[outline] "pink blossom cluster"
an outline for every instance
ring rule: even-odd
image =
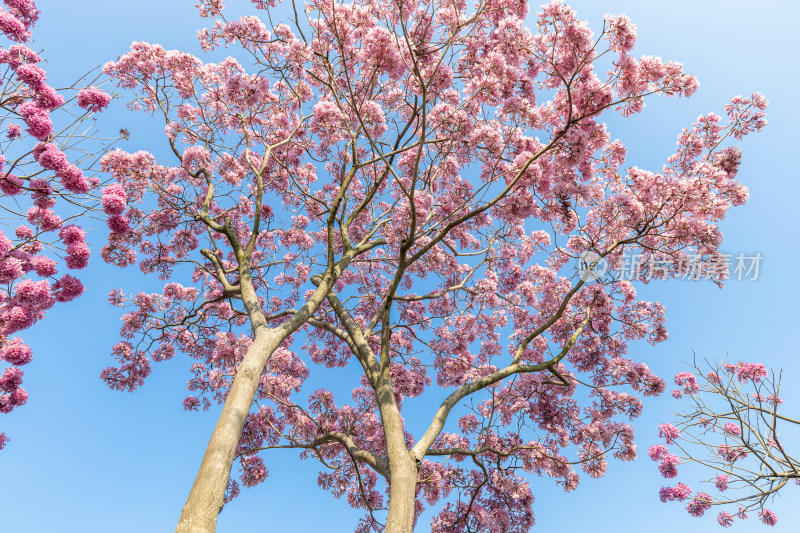
[[[748,98],[744,97],[740,95],[732,98],[731,103],[726,106],[726,111],[730,118],[735,119],[735,126],[731,133],[738,139],[749,133],[756,131],[761,131],[767,124],[765,111],[768,103],[765,97],[759,93],[754,93]]]
[[[112,354],[121,364],[117,367],[110,367],[101,371],[101,377],[112,389],[130,391],[143,384],[144,380],[151,372],[150,360],[145,355],[142,351],[137,350],[128,342],[123,341],[115,345],[112,350]]]
[[[741,435],[741,431],[740,427],[736,424],[732,423],[726,423],[724,427],[724,432],[732,436],[737,436]]]
[[[748,453],[744,447],[738,446],[733,446],[724,444],[717,447],[717,454],[725,461],[729,463],[733,463],[748,456]]]
[[[103,209],[108,218],[107,222],[112,234],[120,235],[124,235],[130,230],[128,219],[123,215],[126,208],[128,195],[120,184],[114,183],[104,188],[101,201]]]
[[[676,385],[683,387],[683,392],[689,394],[693,394],[699,390],[699,386],[697,382],[696,378],[693,373],[687,372],[682,372],[675,375],[674,381]]]
[[[6,368],[0,379],[0,413],[8,413],[16,407],[23,405],[27,401],[28,395],[24,388],[21,389],[23,373],[18,367],[29,363],[32,358],[29,347],[23,344],[20,339],[15,337],[9,340],[4,341],[0,348],[0,359],[14,366]]]
[[[76,165],[69,163],[67,156],[52,143],[48,143],[36,147],[34,150],[34,157],[42,168],[55,172],[55,176],[59,178],[67,191],[77,194],[83,194],[89,191],[92,186],[91,182],[85,178],[82,172]]]
[[[759,511],[759,517],[762,522],[767,525],[771,526],[775,526],[777,523],[777,516],[774,512],[766,508]]]
[[[44,142],[53,132],[53,125],[49,114],[64,103],[64,98],[46,83],[46,72],[36,64],[42,60],[37,54],[23,45],[13,45],[8,48],[0,47],[0,64],[8,65],[20,84],[24,84],[25,89],[18,92],[17,97],[12,99],[16,104],[16,110],[28,127],[27,131],[34,137]],[[0,8],[0,32],[9,39],[19,42],[26,42],[31,38],[30,27],[38,20],[39,13],[33,1],[29,0],[4,0],[8,11]]]
[[[758,402],[763,403],[767,403],[773,405],[779,405],[783,403],[783,400],[773,395],[766,396],[766,397],[759,393],[752,393],[750,396]]]
[[[0,31],[7,37],[12,40],[20,42],[28,41],[31,37],[30,28],[39,19],[39,12],[35,4],[32,0],[4,0],[6,9],[0,8]]]
[[[88,179],[78,166],[70,162],[70,146],[80,139],[75,134],[63,139],[54,133],[52,113],[63,106],[66,98],[48,85],[46,73],[40,65],[42,58],[24,44],[14,44],[0,47],[0,64],[3,68],[6,134],[0,142],[3,154],[0,158],[0,202],[14,202],[14,209],[23,212],[25,217],[0,230],[0,360],[7,364],[0,378],[0,412],[7,413],[26,402],[28,395],[22,385],[22,366],[33,360],[31,350],[20,337],[11,336],[35,325],[54,304],[74,300],[84,291],[82,282],[68,274],[59,275],[62,265],[68,269],[81,269],[87,266],[90,254],[85,232],[77,224],[64,222],[77,214],[72,206],[88,199],[86,195],[99,181],[95,178]],[[4,0],[4,8],[0,8],[0,32],[12,41],[25,42],[31,38],[31,29],[40,14],[32,0]],[[88,94],[97,105],[88,111],[98,111],[108,103],[110,96],[93,87]],[[56,212],[57,201],[64,197],[71,197],[64,210]],[[81,118],[67,117],[76,126],[89,117],[89,112]],[[0,449],[8,437],[0,434]]]
[[[90,252],[85,240],[86,232],[79,227],[74,225],[63,226],[59,231],[59,236],[66,247],[66,251],[65,262],[68,268],[77,269],[85,268],[88,264]]]
[[[99,112],[104,110],[109,104],[111,100],[111,95],[95,87],[89,87],[81,90],[78,94],[78,106],[91,112]]]
[[[734,374],[739,381],[744,382],[750,381],[758,383],[762,378],[767,376],[767,371],[765,366],[760,363],[748,363],[740,362],[735,364],[726,364],[725,369],[729,374]]]
[[[677,476],[678,472],[677,467],[680,463],[680,459],[672,454],[666,453],[660,459],[659,470],[664,478],[673,478]]]
[[[668,445],[673,444],[675,440],[680,438],[681,435],[679,430],[675,426],[671,424],[659,424],[659,436],[665,439],[665,441]]]
[[[692,500],[685,506],[691,516],[698,517],[702,516],[707,510],[711,508],[713,501],[711,496],[703,492],[701,492],[696,494]]]
[[[731,527],[733,524],[734,516],[727,512],[721,511],[718,515],[717,519],[719,524],[723,527]]]
[[[692,493],[692,489],[688,486],[682,483],[678,483],[675,487],[662,487],[659,494],[662,502],[675,501],[683,501],[689,498]]]

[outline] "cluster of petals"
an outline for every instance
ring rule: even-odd
[[[78,106],[91,112],[99,112],[104,110],[109,104],[111,100],[111,95],[95,87],[89,87],[81,90],[78,95]]]
[[[56,176],[60,179],[65,188],[72,193],[81,194],[88,192],[91,187],[90,181],[84,176],[82,171],[75,165],[69,162],[66,155],[52,143],[47,143],[35,150],[34,152],[37,162],[46,170],[53,171]]]
[[[685,506],[690,515],[697,517],[701,516],[709,509],[710,509],[713,503],[712,497],[706,493],[700,492],[694,496],[694,498]]]
[[[123,187],[117,183],[113,183],[103,189],[101,202],[105,213],[109,217],[107,223],[113,234],[125,234],[130,230],[128,219],[123,215],[127,205],[128,196]]]
[[[78,139],[71,135],[67,144],[54,130],[51,114],[65,104],[65,97],[48,84],[42,57],[24,44],[0,45],[0,65],[4,70],[4,86],[8,115],[4,118],[6,127],[2,140],[3,155],[0,159],[0,197],[11,197],[25,215],[16,228],[0,230],[0,358],[7,365],[0,378],[0,412],[6,413],[27,401],[27,392],[22,387],[22,371],[18,368],[32,361],[32,349],[20,338],[13,335],[33,326],[57,303],[72,301],[83,293],[84,287],[80,281],[68,274],[58,274],[62,268],[79,269],[87,266],[90,254],[83,229],[74,224],[65,224],[56,209],[58,198],[78,195],[80,201],[96,183],[96,178],[88,179],[77,165],[70,162],[70,147]],[[0,33],[12,41],[22,44],[31,38],[31,30],[40,14],[33,0],[4,0],[0,13]],[[101,111],[108,103],[110,96],[97,89],[91,88],[78,94],[79,103],[86,100],[90,112]],[[28,176],[17,170],[18,176],[6,169],[23,169]],[[0,433],[0,449],[8,438]],[[88,118],[88,114],[77,122]]]
[[[730,363],[725,365],[725,370],[730,373],[735,375],[738,380],[742,382],[752,381],[758,383],[762,378],[767,376],[767,371],[765,366],[760,363],[751,363],[739,362],[735,364]]]

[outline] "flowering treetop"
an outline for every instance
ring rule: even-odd
[[[132,391],[151,373],[151,364],[184,353],[192,359],[187,410],[225,403],[179,526],[179,531],[212,531],[226,486],[228,499],[240,490],[228,476],[234,456],[240,458],[243,484],[252,486],[267,478],[261,450],[293,446],[331,470],[320,474],[319,485],[367,512],[359,530],[408,531],[425,506],[443,505],[432,526],[435,531],[526,531],[533,522],[532,496],[523,472],[552,476],[568,491],[577,487],[580,470],[595,478],[604,475],[609,453],[625,461],[637,456],[629,419],[641,413],[640,395],[661,393],[665,384],[643,364],[628,357],[629,342],[642,339],[655,343],[666,339],[663,305],[638,299],[630,281],[610,279],[591,284],[574,273],[574,259],[589,250],[614,265],[630,250],[678,263],[697,253],[700,269],[714,267],[722,235],[717,226],[729,207],[747,200],[747,189],[735,180],[741,154],[730,141],[763,127],[766,102],[760,95],[732,100],[726,118],[710,113],[679,134],[677,150],[658,171],[623,166],[627,151],[600,120],[604,112],[639,113],[649,95],[689,96],[699,84],[676,63],[632,55],[636,29],[625,16],[609,16],[597,35],[560,1],[542,6],[533,32],[525,26],[527,2],[359,1],[344,3],[320,0],[300,9],[257,0],[256,7],[290,22],[267,27],[256,15],[228,21],[220,0],[197,3],[213,24],[198,34],[205,50],[236,49],[239,56],[208,64],[190,54],[139,42],[104,71],[137,95],[131,106],[163,119],[171,160],[163,163],[150,153],[109,152],[101,163],[117,182],[103,190],[103,204],[112,231],[102,257],[120,267],[134,264],[168,282],[159,294],[111,292],[111,303],[128,307],[114,355],[120,363],[102,372],[110,387]],[[340,367],[350,398],[340,398],[313,381],[314,366]],[[419,435],[407,430],[403,405],[436,405]]]
[[[24,43],[0,47],[0,67],[2,71],[2,89],[0,97],[0,210],[3,214],[0,226],[0,360],[8,364],[0,377],[0,413],[7,413],[26,402],[29,394],[21,387],[23,372],[19,367],[32,361],[31,349],[21,338],[11,336],[32,326],[57,302],[66,302],[78,297],[84,290],[82,283],[70,274],[57,274],[64,269],[81,269],[87,266],[90,252],[78,218],[91,207],[90,191],[99,184],[97,178],[87,178],[82,170],[92,163],[91,147],[84,146],[88,136],[78,127],[93,114],[103,110],[110,102],[110,95],[94,87],[82,87],[78,84],[57,91],[47,83],[45,71],[40,67],[41,57]],[[6,39],[18,43],[30,41],[32,25],[38,20],[39,12],[32,0],[4,0],[4,7],[0,7],[0,31]],[[60,113],[62,119],[54,126],[52,113]],[[0,449],[8,438],[0,432]]]

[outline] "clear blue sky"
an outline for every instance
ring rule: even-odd
[[[761,253],[764,259],[758,282],[732,282],[722,291],[711,284],[674,281],[651,284],[639,292],[667,305],[670,340],[654,348],[643,344],[634,346],[635,358],[646,362],[666,379],[679,370],[695,349],[699,356],[761,361],[769,366],[784,369],[786,413],[800,416],[800,372],[796,344],[800,273],[797,226],[800,185],[797,172],[799,114],[796,28],[800,7],[795,2],[682,0],[663,2],[580,0],[570,4],[598,30],[604,13],[627,13],[639,28],[637,52],[681,61],[702,83],[699,91],[691,100],[651,100],[645,112],[635,119],[611,124],[612,135],[629,144],[629,163],[656,169],[672,151],[677,133],[702,113],[721,110],[730,96],[759,90],[770,100],[768,129],[746,139],[740,179],[751,188],[751,200],[746,206],[732,210],[724,226],[727,252]],[[121,271],[105,266],[98,255],[83,276],[90,290],[76,302],[59,306],[24,336],[34,349],[35,361],[25,368],[25,385],[31,396],[27,405],[2,418],[2,430],[13,438],[0,457],[0,532],[128,533],[173,530],[215,420],[215,413],[184,413],[181,406],[187,377],[186,358],[156,365],[145,387],[132,394],[110,391],[99,378],[100,371],[111,363],[109,348],[117,339],[119,313],[105,302],[109,288],[155,288],[154,280],[142,281],[135,271]],[[532,479],[537,523],[533,531],[600,531],[699,532],[717,529],[713,514],[701,519],[690,518],[679,504],[661,504],[656,495],[663,481],[643,451],[656,440],[656,427],[678,404],[666,396],[645,402],[646,414],[635,423],[642,457],[633,463],[612,462],[606,477],[592,481],[585,476],[577,492],[567,495],[548,478]],[[205,23],[196,16],[192,0],[138,0],[134,2],[39,0],[43,15],[35,31],[36,47],[45,49],[51,83],[65,84],[73,74],[114,59],[138,39],[199,53],[194,33]],[[280,451],[266,457],[271,478],[254,490],[247,490],[221,513],[219,533],[351,531],[359,515],[317,487],[315,463],[298,461],[292,451]],[[144,117],[125,112],[120,102],[103,120],[104,127],[131,129],[130,150],[147,149],[164,155],[160,125],[148,125]],[[776,531],[796,531],[800,521],[797,487],[792,487],[771,506],[780,516]],[[740,532],[769,530],[753,517],[734,526]],[[230,5],[251,8],[247,0],[229,0]],[[96,245],[103,239],[102,229],[90,237]],[[785,443],[800,454],[800,440]],[[417,531],[427,531],[427,521]]]

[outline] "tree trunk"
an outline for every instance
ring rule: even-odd
[[[418,473],[418,463],[413,454],[407,449],[403,429],[403,420],[396,402],[388,366],[384,364],[375,394],[380,412],[386,446],[389,469],[387,482],[389,483],[389,507],[385,533],[413,533],[415,492]]]
[[[224,496],[234,457],[244,425],[252,404],[259,381],[268,359],[281,342],[281,335],[277,332],[273,331],[257,336],[242,361],[209,442],[200,467],[187,500],[182,511],[175,533],[213,533],[216,528],[217,517],[222,507]]]
[[[389,507],[385,533],[412,533],[414,520],[415,494],[418,472],[418,468],[415,460],[411,453],[407,451],[399,457],[390,460],[389,473],[389,481],[390,485],[389,492]]]

